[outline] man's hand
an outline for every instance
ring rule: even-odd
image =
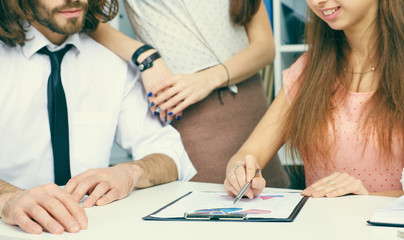
[[[64,189],[68,192],[72,194],[76,201],[80,201],[86,194],[89,194],[88,198],[83,202],[83,207],[90,207],[96,205],[100,206],[105,205],[117,200],[124,198],[129,195],[134,188],[144,188],[172,181],[178,179],[176,164],[171,158],[164,154],[155,153],[146,156],[140,160],[122,163],[112,167],[99,169],[90,169],[76,176],[69,180]]]
[[[83,207],[91,207],[95,205],[101,206],[126,197],[130,194],[134,187],[137,177],[141,174],[134,174],[134,170],[137,166],[130,162],[126,162],[109,168],[91,169],[84,172],[76,176],[69,180],[65,187],[66,191],[72,194],[76,201],[80,201],[86,194],[89,194],[88,198],[83,202]],[[137,171],[142,171],[139,167]]]
[[[84,210],[70,194],[55,184],[47,184],[24,191],[19,189],[15,191],[1,194],[2,205],[0,215],[3,221],[11,225],[18,225],[28,233],[39,234],[45,229],[51,233],[60,234],[65,231],[72,232],[76,232],[87,228],[88,220]]]

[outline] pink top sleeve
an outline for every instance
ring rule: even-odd
[[[299,86],[298,81],[298,79],[304,68],[306,66],[307,56],[308,55],[304,54],[295,61],[288,69],[286,69],[282,72],[283,78],[283,89],[285,93],[288,103],[291,104],[293,100],[296,96]]]

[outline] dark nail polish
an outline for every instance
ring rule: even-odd
[[[159,106],[157,109],[156,109],[157,114],[158,113],[162,110]]]
[[[156,104],[153,102],[152,101],[149,105],[150,108],[154,106]]]
[[[169,117],[170,116],[174,114],[171,112],[168,113]]]
[[[177,116],[176,121],[177,119],[177,121],[181,119],[181,116]]]
[[[174,122],[171,120],[169,120],[169,124],[172,124]]]
[[[158,114],[158,112],[154,112],[154,116],[157,116]]]
[[[153,95],[152,91],[151,93],[150,91],[147,96],[150,97]]]

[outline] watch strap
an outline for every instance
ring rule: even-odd
[[[132,56],[132,62],[137,66],[141,65],[140,64],[137,60],[140,55],[146,51],[151,49],[155,49],[153,47],[147,44],[146,44],[142,46],[137,49]]]
[[[161,57],[161,55],[157,52],[155,52],[142,61],[143,62],[138,65],[139,70],[142,72],[152,67],[153,65],[153,61]]]

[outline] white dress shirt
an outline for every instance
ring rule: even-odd
[[[22,46],[9,47],[0,41],[0,179],[11,184],[25,189],[44,184],[54,182],[53,159],[47,109],[47,83],[50,72],[50,61],[48,56],[36,52],[46,45],[51,51],[60,49],[68,43],[73,45],[72,49],[65,54],[61,67],[61,77],[66,97],[68,111],[70,152],[70,164],[72,177],[88,169],[108,167],[111,147],[114,141],[132,154],[135,160],[153,153],[162,153],[171,157],[177,165],[179,180],[186,181],[193,177],[196,172],[185,151],[178,132],[169,125],[163,125],[153,116],[149,110],[139,71],[131,64],[129,65],[111,52],[84,34],[74,34],[60,47],[52,45],[41,33],[31,26],[27,33],[28,41]]]

